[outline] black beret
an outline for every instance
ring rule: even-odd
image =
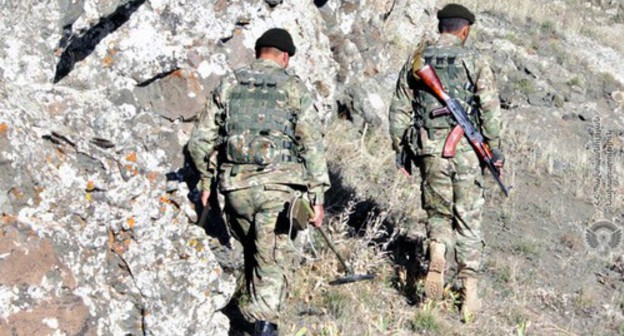
[[[466,19],[472,25],[476,19],[474,14],[464,6],[457,4],[448,4],[437,13],[437,19],[455,18],[459,18]]]
[[[286,30],[279,28],[273,28],[266,31],[256,42],[255,47],[256,52],[261,48],[266,47],[273,47],[278,49],[289,54],[291,57],[295,55],[296,49],[291,36]]]

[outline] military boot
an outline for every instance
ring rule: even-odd
[[[444,244],[439,242],[434,241],[429,246],[429,250],[430,260],[428,272],[425,282],[425,293],[426,297],[435,300],[440,300],[443,298],[444,284],[445,256],[445,252],[446,248]]]
[[[257,321],[255,324],[254,336],[278,336],[278,327],[276,324],[265,321]]]
[[[478,292],[477,288],[478,280],[476,277],[467,277],[463,278],[462,299],[461,314],[461,318],[462,322],[469,323],[475,320],[476,316],[480,312],[481,308],[481,301],[478,296]]]

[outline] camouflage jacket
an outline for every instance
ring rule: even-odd
[[[275,75],[286,79],[280,87],[280,96],[286,97],[284,101],[274,102],[280,109],[289,111],[295,114],[294,135],[297,159],[290,161],[278,161],[264,166],[227,162],[224,153],[219,153],[218,181],[220,191],[236,190],[264,184],[280,184],[297,185],[307,189],[314,204],[321,204],[325,201],[323,195],[330,185],[318,113],[313,104],[313,98],[300,79],[296,76],[289,74],[273,61],[258,59],[249,66],[238,70],[223,77],[194,128],[188,144],[188,149],[202,177],[202,190],[209,190],[214,180],[215,170],[210,164],[213,153],[226,151],[223,145],[229,134],[225,126],[228,122],[229,112],[232,108],[232,94],[240,84],[236,74],[242,71],[250,73]]]
[[[442,127],[427,129],[421,122],[431,110],[444,106],[439,101],[429,98],[425,100],[420,98],[427,94],[421,88],[425,88],[413,72],[415,57],[421,57],[420,62],[416,62],[423,65],[432,60],[425,60],[424,55],[439,52],[457,52],[457,58],[454,63],[460,71],[466,71],[460,75],[469,79],[473,94],[471,94],[473,101],[467,108],[474,107],[476,111],[474,120],[491,147],[500,148],[501,110],[493,72],[486,60],[474,51],[463,47],[461,39],[451,34],[442,34],[437,42],[431,46],[426,46],[409,57],[400,72],[395,92],[391,104],[389,114],[389,127],[393,148],[397,152],[401,152],[407,145],[415,155],[438,155],[442,153],[445,141],[452,125],[448,125],[446,129]],[[456,147],[458,152],[472,150],[467,140],[463,138]],[[443,84],[447,90],[448,82]]]

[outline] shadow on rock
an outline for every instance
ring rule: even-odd
[[[232,298],[228,304],[224,307],[222,311],[227,317],[230,321],[230,329],[228,333],[229,336],[239,336],[252,335],[254,332],[254,324],[246,319],[241,311],[240,306],[239,299],[240,301],[240,294],[239,297]]]
[[[67,32],[59,42],[59,48],[65,48],[57,65],[53,83],[57,83],[69,74],[73,70],[76,63],[82,61],[92,53],[97,45],[109,34],[115,31],[130,19],[131,15],[147,0],[133,0],[126,4],[118,7],[113,13],[106,17],[100,19],[98,23],[83,33],[78,36],[74,36],[71,32],[71,25],[65,27],[65,31]]]
[[[209,200],[209,205],[206,209],[201,202],[201,196],[200,183],[201,179],[200,174],[196,167],[186,145],[183,149],[184,162],[182,167],[174,171],[167,173],[166,176],[168,183],[184,183],[187,185],[189,192],[186,197],[193,205],[198,219],[196,224],[203,228],[208,236],[218,239],[219,243],[227,248],[231,248],[229,231],[228,231],[219,198],[219,194],[215,183],[213,183]],[[171,187],[167,190],[170,192],[177,190],[177,187]]]

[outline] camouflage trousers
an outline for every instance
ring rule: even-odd
[[[286,210],[292,196],[292,189],[283,185],[261,185],[244,189],[225,192],[225,197],[229,226],[232,236],[242,243],[244,251],[244,259],[245,275],[247,286],[251,301],[248,307],[242,307],[244,313],[254,320],[263,320],[278,324],[281,310],[288,292],[290,272],[294,267],[297,260],[295,251],[290,242],[289,229],[289,223],[286,216]]]
[[[430,241],[445,243],[447,253],[454,251],[459,270],[459,277],[466,276],[474,276],[480,271],[484,244],[481,227],[482,208],[485,202],[483,194],[483,176],[478,157],[473,151],[457,152],[454,158],[443,158],[439,156],[424,156],[421,167],[423,179],[422,187],[423,199],[423,207],[428,216],[427,225],[427,233]]]

